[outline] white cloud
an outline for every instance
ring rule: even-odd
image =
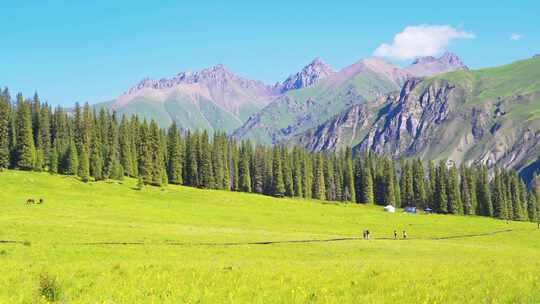
[[[408,26],[401,32],[395,35],[392,44],[382,43],[374,52],[374,56],[392,58],[402,60],[411,59],[424,56],[433,56],[442,53],[453,40],[458,39],[471,39],[475,38],[475,34],[464,31],[460,31],[448,25],[419,25],[415,26]]]
[[[510,36],[510,40],[517,41],[517,40],[521,40],[523,37],[523,35],[516,33],[512,33]]]

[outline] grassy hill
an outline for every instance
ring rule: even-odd
[[[323,123],[295,137],[292,143],[299,143],[312,150],[338,150],[351,145],[356,145],[354,150],[363,151],[369,149],[378,153],[392,155],[396,157],[418,157],[437,160],[447,159],[460,163],[479,163],[504,167],[518,170],[526,180],[530,180],[533,173],[540,168],[540,73],[540,58],[532,58],[497,67],[478,70],[460,70],[408,82],[399,93],[392,93],[382,102],[372,102],[361,105],[354,105]]]
[[[56,278],[65,303],[352,303],[356,302],[379,303],[534,303],[540,301],[540,231],[531,223],[507,223],[489,218],[428,215],[391,214],[382,212],[379,206],[325,203],[313,201],[278,199],[256,195],[172,186],[134,190],[136,181],[128,179],[121,183],[105,182],[83,184],[74,178],[47,174],[8,171],[0,173],[0,240],[21,243],[0,243],[0,261],[2,268],[0,279],[0,303],[23,303],[46,302],[38,296],[39,276],[44,273]],[[407,230],[410,239],[405,241],[390,240],[393,229]],[[43,205],[26,205],[25,200],[30,197],[46,199]],[[367,241],[359,239],[362,229],[369,228],[374,239]],[[284,243],[256,244],[270,241],[284,241]],[[335,241],[319,242],[314,240],[344,239]]]

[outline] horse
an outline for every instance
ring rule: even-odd
[[[33,198],[29,198],[28,200],[27,198],[26,204],[35,204],[35,200]]]

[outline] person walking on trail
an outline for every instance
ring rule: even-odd
[[[397,230],[394,230],[394,239],[397,240],[398,239],[398,235]]]
[[[407,233],[404,229],[403,232],[403,239],[407,239]]]
[[[366,239],[369,240],[370,236],[370,231],[368,230],[366,230]]]

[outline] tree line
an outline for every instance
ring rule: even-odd
[[[20,92],[13,101],[7,88],[0,93],[0,168],[45,171],[55,174],[77,175],[84,182],[111,179],[121,180],[125,176],[138,178],[140,185],[162,186],[169,183],[204,188],[256,193],[280,197],[296,197],[406,207],[429,208],[439,213],[489,216],[504,219],[537,221],[540,195],[537,185],[528,190],[516,172],[495,167],[490,170],[485,166],[456,166],[443,161],[424,163],[421,159],[396,161],[388,157],[371,154],[353,156],[351,148],[331,153],[311,153],[300,147],[254,145],[249,141],[237,141],[220,132],[211,135],[206,131],[199,132],[181,131],[174,122],[167,130],[160,129],[155,121],[140,120],[137,116],[121,117],[104,109],[95,109],[86,104],[82,107],[78,104],[69,112],[60,107],[53,108],[46,103],[42,103],[37,93],[30,99],[25,99]]]

